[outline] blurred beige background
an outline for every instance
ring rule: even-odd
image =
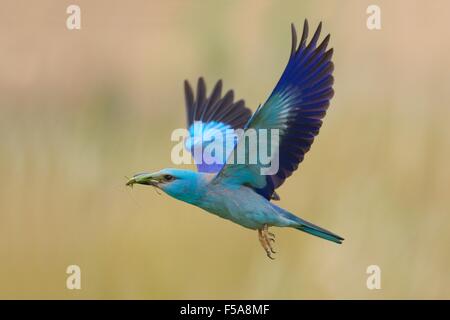
[[[450,298],[450,214],[449,209],[450,155],[450,94],[450,42],[448,38],[450,2],[446,1],[167,1],[10,1],[1,1],[0,22],[0,298],[256,298],[273,299],[340,298]],[[253,109],[267,98],[286,64],[290,48],[290,22],[295,22],[299,30],[306,17],[313,29],[322,20],[324,32],[332,34],[331,44],[335,49],[335,95],[321,133],[297,173],[279,191],[283,207],[347,238],[341,247],[294,230],[277,229],[277,260],[267,260],[255,233],[143,187],[125,188],[125,175],[170,166],[170,131],[185,125],[182,81],[204,75],[210,87],[219,78]],[[65,29],[66,7],[74,2],[81,7],[82,29],[76,32]],[[82,291],[66,290],[66,266],[77,263],[82,269]],[[369,31],[366,27],[366,6],[375,3],[382,9],[382,31]],[[371,291],[366,288],[366,268],[373,263],[382,268],[382,289]]]

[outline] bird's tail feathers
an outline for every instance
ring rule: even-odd
[[[307,224],[300,224],[299,226],[295,227],[297,229],[308,233],[324,239],[340,244],[343,242],[344,238],[341,237],[329,231],[314,225],[307,222],[305,223]]]
[[[298,217],[291,213],[280,208],[281,209],[281,213],[284,217],[293,222],[292,227],[318,237],[340,244],[343,242],[344,238],[341,237],[329,231],[311,223]]]

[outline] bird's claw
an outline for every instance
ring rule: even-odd
[[[271,253],[269,252],[267,252],[267,257],[271,259],[271,260],[275,260],[275,258],[271,256]]]
[[[270,259],[274,260],[274,257],[271,255],[276,253],[276,252],[273,248],[271,243],[275,243],[275,236],[274,234],[269,232],[268,230],[268,226],[266,223],[262,229],[258,229],[258,234],[259,240],[267,255]]]

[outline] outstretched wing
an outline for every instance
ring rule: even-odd
[[[196,164],[199,172],[218,172],[223,166],[230,153],[226,153],[223,147],[227,140],[233,140],[235,135],[229,134],[230,129],[236,129],[243,128],[248,121],[251,115],[251,111],[245,107],[245,103],[242,99],[234,103],[234,92],[230,89],[222,98],[222,80],[218,81],[208,97],[205,82],[203,78],[199,78],[197,85],[197,91],[194,98],[194,93],[188,81],[184,82],[186,107],[187,115],[187,125],[189,133],[189,137],[185,142],[186,149],[194,155],[194,161]],[[222,150],[221,160],[214,163],[210,163],[203,158],[203,152],[207,147],[210,150]],[[218,135],[224,138],[215,140]],[[195,153],[196,148],[201,152]]]
[[[329,34],[318,46],[318,41],[322,24],[320,23],[309,44],[307,44],[308,30],[308,23],[305,19],[303,31],[299,46],[297,48],[297,35],[294,25],[292,25],[292,47],[289,61],[277,85],[267,101],[257,110],[248,123],[246,129],[279,129],[279,144],[271,147],[278,147],[278,152],[271,155],[273,162],[273,156],[277,156],[279,161],[279,169],[276,173],[268,175],[261,175],[261,164],[235,164],[233,153],[229,158],[228,162],[215,178],[217,181],[225,179],[229,182],[247,185],[269,200],[277,188],[295,171],[309,149],[318,133],[334,92],[332,86],[334,81],[332,74],[334,66],[332,60],[333,49],[326,50],[330,38]]]

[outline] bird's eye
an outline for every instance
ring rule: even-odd
[[[165,175],[164,176],[164,180],[167,181],[172,181],[176,178],[174,176],[167,174]]]

